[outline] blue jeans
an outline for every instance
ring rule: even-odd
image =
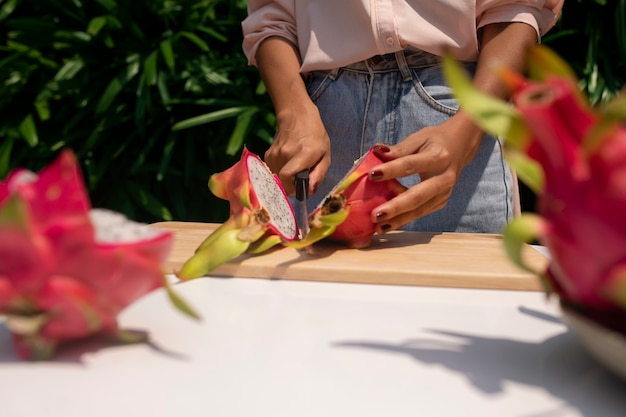
[[[356,159],[377,143],[396,144],[411,134],[427,126],[438,125],[454,115],[458,107],[449,87],[445,85],[439,57],[416,49],[407,49],[402,52],[380,56],[330,71],[314,71],[304,76],[310,96],[319,109],[331,141],[331,165],[326,177],[309,203],[311,209],[317,206],[322,198],[340,181]],[[402,230],[441,232],[501,233],[503,226],[513,217],[514,192],[512,173],[503,158],[501,143],[491,136],[485,136],[475,157],[464,169],[446,206],[405,226]],[[408,188],[421,180],[417,174],[399,180]],[[471,73],[475,69],[473,64],[464,64]]]

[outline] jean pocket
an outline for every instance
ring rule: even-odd
[[[304,77],[304,81],[309,95],[312,101],[314,102],[320,98],[331,83],[336,77],[334,76],[332,71],[314,71],[309,73]]]
[[[427,105],[445,114],[452,115],[457,112],[459,106],[451,88],[446,83],[441,66],[433,66],[431,67],[421,68],[412,70],[413,74],[413,78],[414,88],[416,92]],[[472,74],[474,69],[474,64],[466,64],[464,68]]]

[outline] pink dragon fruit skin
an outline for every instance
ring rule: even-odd
[[[154,229],[147,231],[135,223],[119,220],[120,214],[91,209],[75,157],[70,151],[64,151],[55,161],[36,176],[24,177],[25,171],[19,170],[9,175],[6,181],[0,183],[0,314],[5,314],[18,352],[24,358],[41,359],[48,357],[60,343],[99,334],[115,337],[118,333],[116,315],[131,302],[164,284],[161,265],[171,246],[172,234]],[[122,231],[136,233],[120,242],[114,239]],[[31,323],[25,328],[11,323]]]
[[[396,180],[377,182],[371,181],[368,176],[371,169],[383,162],[375,153],[372,147],[338,185],[337,193],[342,195],[350,212],[346,219],[337,226],[333,233],[329,236],[329,240],[344,242],[351,248],[365,248],[369,246],[372,238],[375,233],[376,225],[371,219],[371,211],[379,205],[395,197],[407,189]],[[310,216],[311,222],[314,223],[317,212],[321,210],[322,203]],[[332,190],[328,195],[333,195],[336,190]]]
[[[622,286],[626,284],[626,181],[626,128],[616,123],[603,133],[603,139],[596,145],[583,142],[601,119],[582,101],[571,80],[552,78],[540,84],[532,84],[516,93],[514,103],[533,134],[527,154],[540,163],[544,171],[545,185],[539,196],[538,211],[545,220],[541,241],[551,250],[552,260],[549,273],[557,283],[565,298],[578,304],[600,309],[615,308],[615,300],[608,295],[619,285],[615,280],[622,280]]]

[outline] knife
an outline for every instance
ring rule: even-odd
[[[309,229],[308,220],[307,198],[309,185],[309,169],[305,169],[296,174],[295,179],[296,199],[299,201],[296,215],[298,225],[300,232],[300,238],[304,239],[308,233]]]

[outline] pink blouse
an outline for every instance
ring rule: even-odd
[[[440,56],[446,48],[452,50],[457,59],[465,61],[477,61],[479,49],[477,31],[487,24],[507,22],[522,22],[530,25],[537,31],[538,39],[555,24],[560,14],[564,0],[328,0],[248,0],[248,16],[242,23],[244,38],[243,49],[251,65],[255,65],[255,54],[260,43],[268,37],[276,36],[284,38],[296,46],[301,53],[301,72],[336,68],[366,59],[372,56],[394,52],[412,46]]]

